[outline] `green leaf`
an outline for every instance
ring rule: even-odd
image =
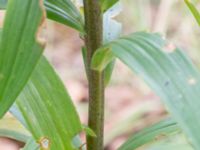
[[[170,119],[165,119],[167,120],[162,121],[147,128],[146,128],[139,132],[134,135],[130,138],[121,146],[120,146],[119,150],[133,150],[138,148],[143,145],[153,141],[158,140],[159,137],[165,137],[165,138],[170,135],[174,134],[180,131],[180,128],[174,120]]]
[[[26,126],[31,133],[35,140],[44,148],[45,146],[53,150],[63,149],[71,150],[75,147],[72,143],[73,139],[82,129],[80,121],[76,111],[72,102],[67,92],[66,91],[64,86],[48,62],[42,57],[39,62],[36,68],[32,74],[29,81],[23,90],[18,98],[17,97],[16,105],[18,109],[21,113],[24,118]],[[20,112],[16,115],[20,116]]]
[[[8,118],[6,115],[6,117],[0,120],[0,137],[5,137],[13,139],[19,141],[23,142],[27,142],[27,140],[30,136],[30,134],[18,121],[14,118],[9,116]]]
[[[39,36],[42,23],[44,19],[43,13],[39,5],[39,0],[9,0],[5,21],[3,29],[2,34],[0,45],[0,119],[13,103],[20,92],[25,85],[28,79],[39,59],[43,51],[43,46],[41,46]],[[35,40],[37,36],[37,41]]]
[[[78,10],[71,1],[72,0],[44,0],[44,4],[46,9],[47,15],[48,18],[50,19],[58,22],[71,27],[79,31],[83,34],[84,32],[84,25],[83,18],[79,11]],[[4,9],[6,8],[7,0],[0,0],[0,9]]]
[[[101,0],[101,6],[103,11],[105,12],[106,11],[119,1],[120,0]]]
[[[40,149],[39,145],[35,142],[33,138],[29,138],[29,139],[23,148],[19,150],[40,150]]]
[[[87,59],[87,51],[86,47],[83,46],[82,49],[81,53],[82,51],[82,57],[84,65],[87,78],[88,78],[88,70],[89,72],[87,62],[88,62]]]
[[[98,50],[98,52],[94,56],[92,60],[92,66],[94,69],[101,70],[101,67],[106,65],[109,61],[103,58],[100,60],[99,58],[99,64],[95,62],[99,51],[104,51],[102,50],[108,49],[113,52],[113,55],[120,59],[123,62],[132,70],[136,72],[139,76],[143,78],[146,82],[161,98],[166,105],[169,110],[172,114],[175,120],[180,126],[186,134],[187,134],[188,138],[196,149],[200,149],[200,129],[199,131],[200,123],[199,117],[200,115],[200,109],[199,111],[200,103],[199,99],[200,95],[200,74],[196,67],[192,63],[190,59],[179,49],[171,45],[166,46],[164,40],[157,34],[152,34],[141,32],[130,35],[111,42]]]
[[[110,49],[109,47],[105,47],[100,50],[97,50],[97,51],[93,57],[92,60],[92,66],[91,66],[93,69],[103,71],[107,66],[107,65],[115,59],[115,55],[113,53]]]
[[[0,10],[3,9],[5,9],[7,4],[7,0],[0,0]]]
[[[178,134],[172,135],[168,137],[162,137],[164,138],[158,141],[156,141],[145,146],[144,146],[146,150],[194,150],[194,149],[191,145],[187,140],[185,136],[186,135],[184,135],[180,133]]]
[[[196,20],[199,26],[200,26],[200,14],[198,10],[196,8],[191,2],[191,0],[185,0],[185,2],[192,13]]]
[[[63,24],[71,27],[81,32],[82,33],[84,33],[84,26],[83,19],[80,13],[74,5],[71,0],[45,0],[44,2],[47,12],[47,16],[48,18]]]
[[[115,64],[115,60],[114,60],[108,64],[104,71],[104,84],[106,87],[109,83],[110,82],[113,71]]]

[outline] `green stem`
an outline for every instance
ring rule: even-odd
[[[92,137],[88,136],[87,139],[87,150],[103,150],[103,141],[104,119],[104,80],[103,73],[98,72],[91,69],[90,70],[91,59],[94,53],[102,44],[102,34],[103,36],[102,27],[102,13],[100,5],[100,0],[84,0],[85,23],[86,32],[85,41],[85,42],[87,50],[87,61],[88,71],[89,93],[89,115],[88,124],[91,129],[95,132],[97,137]]]

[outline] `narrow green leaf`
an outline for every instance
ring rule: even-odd
[[[150,143],[146,146],[143,146],[148,150],[194,150],[194,149],[191,145],[187,140],[184,134],[180,133],[179,134],[175,134],[167,137],[163,137],[163,138],[152,143]]]
[[[200,27],[200,14],[196,7],[191,3],[191,0],[185,0],[185,2],[192,13],[196,20]]]
[[[139,148],[139,147],[144,145],[148,143],[153,141],[158,140],[159,137],[166,137],[170,135],[174,134],[180,131],[180,128],[174,120],[170,119],[165,119],[167,120],[162,121],[147,128],[146,128],[139,132],[134,135],[130,138],[121,146],[120,146],[119,150],[133,150]]]
[[[13,139],[19,141],[23,142],[27,142],[27,140],[30,136],[30,134],[16,119],[12,117],[7,117],[6,115],[6,117],[0,120],[0,137],[5,137]]]
[[[44,2],[47,12],[47,16],[48,18],[53,20],[71,27],[81,32],[82,33],[84,33],[84,26],[83,19],[80,13],[74,5],[71,0],[45,0]]]
[[[39,62],[36,68],[32,74],[28,83],[23,90],[18,98],[17,97],[16,105],[18,109],[21,113],[24,118],[26,126],[31,133],[35,140],[40,144],[41,148],[45,146],[45,142],[48,148],[52,150],[59,150],[57,149],[64,150],[71,150],[75,147],[72,143],[73,139],[82,129],[80,121],[76,111],[72,102],[62,83],[48,62],[42,57]],[[17,115],[20,116],[20,114]]]
[[[193,145],[196,149],[200,149],[200,129],[199,131],[200,123],[199,117],[200,115],[200,110],[199,112],[200,103],[199,99],[200,95],[200,74],[196,67],[192,63],[190,59],[179,49],[175,48],[172,44],[166,47],[165,42],[158,34],[152,34],[141,32],[130,35],[111,42],[98,50],[101,51],[108,48],[112,51],[114,55],[127,65],[130,69],[136,72],[139,76],[143,78],[146,82],[157,94],[164,102],[169,110],[172,114],[175,120],[186,134]],[[107,66],[103,63],[108,63],[108,61],[104,62],[104,58],[101,60],[97,66]],[[95,61],[96,56],[94,56],[93,61]],[[94,68],[96,66],[92,65]]]
[[[110,8],[116,3],[120,0],[101,0],[101,5],[102,9],[104,12],[108,10]]]
[[[82,54],[82,57],[84,64],[86,75],[88,79],[88,68],[87,61],[88,63],[87,58],[87,51],[86,47],[82,47],[82,52],[81,50]]]
[[[13,103],[20,92],[25,85],[27,81],[43,51],[43,47],[36,41],[36,37],[38,36],[40,31],[39,27],[44,19],[42,15],[43,13],[40,7],[39,0],[9,0],[8,5],[4,26],[0,44],[0,119]]]
[[[104,84],[106,87],[109,83],[110,82],[113,71],[115,64],[115,59],[112,59],[114,60],[110,62],[107,66],[104,71]]]

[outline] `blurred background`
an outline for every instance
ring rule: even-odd
[[[133,73],[124,65],[117,60],[110,84],[106,89],[105,100],[105,150],[116,150],[127,138],[145,127],[155,123],[168,116],[166,109],[163,105],[160,100],[137,75]],[[200,44],[199,40],[200,34],[200,29],[183,0],[121,0],[122,6],[122,12],[114,18],[123,25],[123,30],[122,34],[125,35],[137,31],[144,31],[159,32],[171,42],[184,49],[198,67],[200,66]],[[47,35],[48,39],[48,44],[45,51],[45,54],[49,60],[54,66],[57,72],[63,81],[76,106],[81,118],[82,123],[87,124],[88,96],[88,86],[82,59],[81,50],[83,43],[76,31],[61,24],[52,21],[48,21]],[[4,148],[1,146],[8,146],[10,142],[8,139],[0,138],[0,150],[18,150],[19,148]],[[4,12],[0,11],[0,26],[2,26]]]

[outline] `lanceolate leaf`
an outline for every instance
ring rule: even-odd
[[[82,17],[80,13],[74,5],[71,0],[45,0],[44,2],[47,12],[47,16],[48,18],[56,21],[71,27],[81,32],[82,33],[84,33],[84,25]]]
[[[120,0],[101,0],[101,3],[102,9],[104,12],[110,8],[116,3]]]
[[[165,137],[165,138],[170,135],[177,133],[179,130],[180,132],[180,128],[174,120],[170,119],[166,119],[166,120],[160,122],[147,128],[146,128],[139,132],[134,135],[130,138],[121,146],[120,146],[119,150],[132,150],[136,149],[141,146],[153,141],[158,140],[160,136],[160,138]]]
[[[36,68],[32,74],[29,81],[20,95],[17,99],[16,104],[17,108],[21,113],[24,118],[26,126],[31,133],[35,140],[40,144],[41,148],[45,148],[45,143],[48,148],[52,150],[71,150],[74,148],[72,143],[73,139],[82,129],[80,121],[76,111],[69,96],[60,80],[48,62],[42,57],[39,62]]]
[[[124,37],[114,41],[106,45],[97,51],[103,51],[104,49],[108,49],[118,58],[123,62],[132,70],[136,72],[139,76],[143,78],[150,87],[160,96],[175,119],[186,134],[187,134],[188,138],[196,149],[200,149],[200,129],[199,131],[200,123],[199,117],[200,115],[200,103],[199,99],[200,95],[200,74],[196,67],[192,63],[190,59],[179,49],[175,49],[174,45],[165,46],[165,43],[159,35],[146,33],[140,32],[142,33],[136,33],[129,36]],[[93,59],[93,63],[92,67],[100,71],[102,66],[106,66],[103,61],[107,64],[109,58],[98,60],[98,64],[96,58],[99,52],[97,52]]]
[[[44,20],[43,12],[40,5],[42,1],[36,0],[9,0],[5,21],[0,44],[0,117],[2,117],[12,104],[26,83],[35,66],[43,51],[43,47],[36,40],[40,34],[39,33],[41,29],[41,25]]]
[[[196,20],[200,27],[200,14],[196,7],[191,3],[191,0],[185,0],[185,2],[192,13]]]

